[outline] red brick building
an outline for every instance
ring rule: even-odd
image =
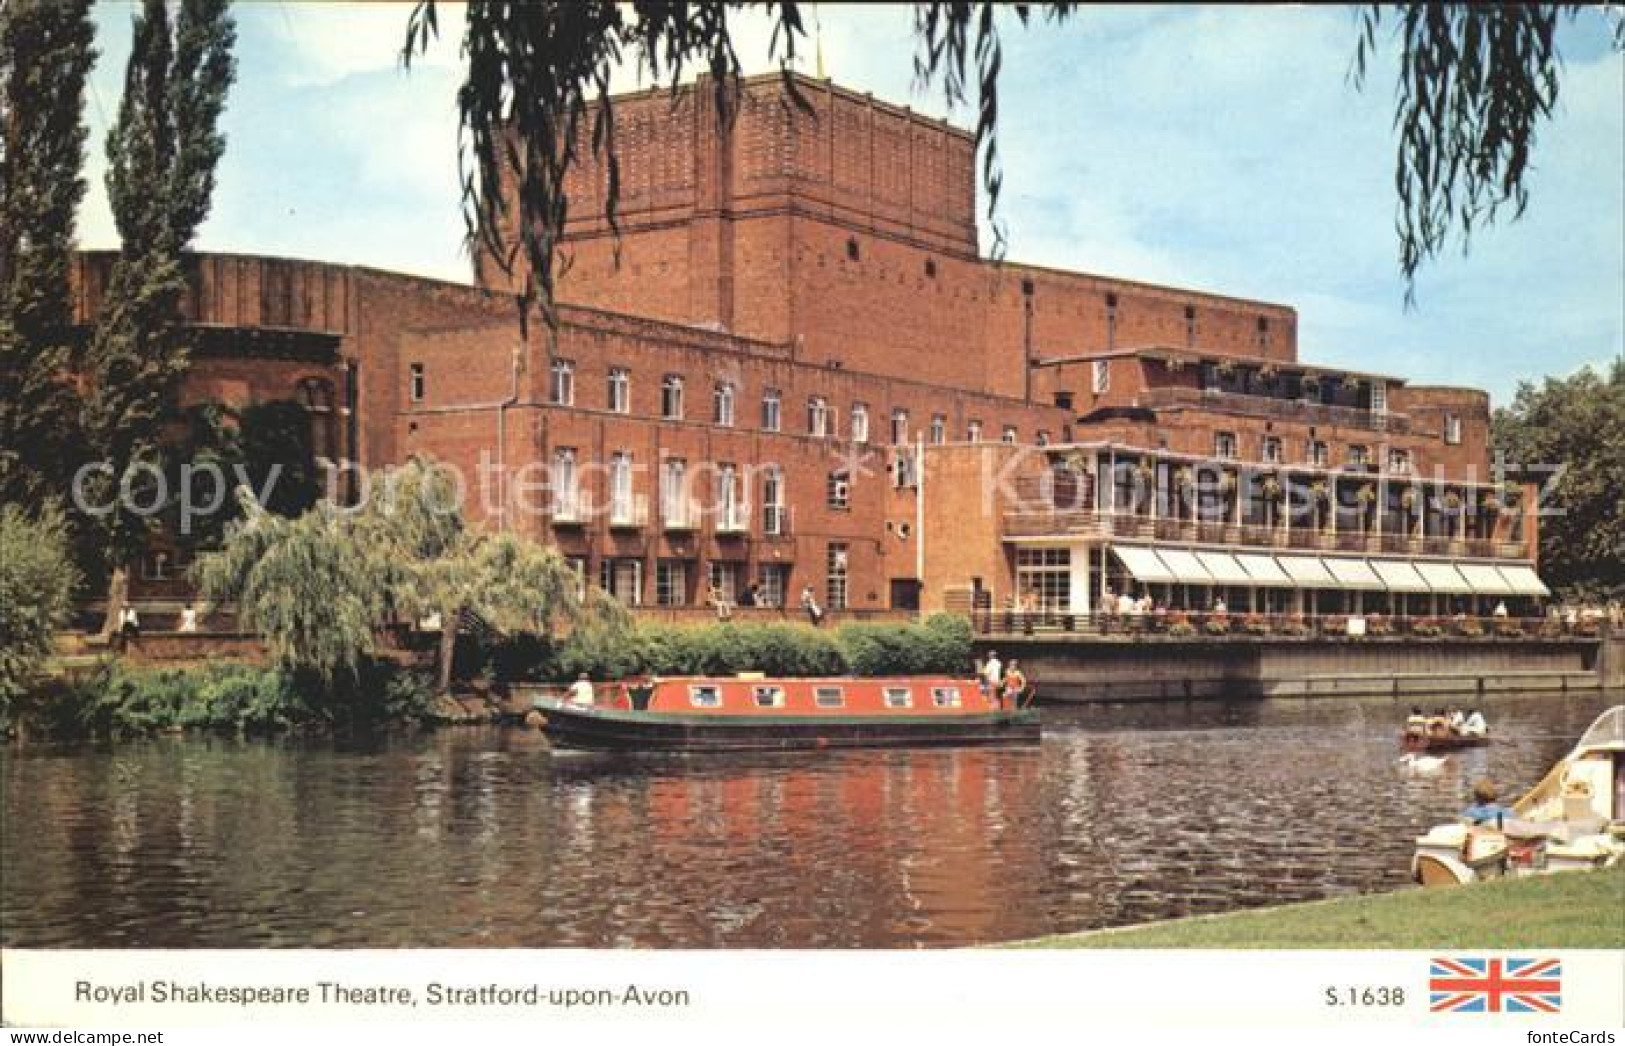
[[[423,453],[462,470],[472,516],[556,543],[585,574],[635,604],[694,605],[712,583],[732,598],[755,580],[769,600],[794,602],[804,585],[834,609],[934,609],[980,598],[1087,613],[1105,591],[1146,590],[1173,604],[1407,612],[1544,593],[1531,568],[1535,528],[1489,475],[1487,396],[1301,362],[1291,307],[982,258],[975,233],[974,137],[952,126],[820,81],[799,80],[813,112],[788,105],[778,76],[749,79],[735,124],[719,127],[706,89],[627,96],[616,108],[622,182],[619,241],[602,220],[603,172],[588,166],[572,182],[560,329],[522,344],[506,276],[484,262],[475,288],[351,267],[227,255],[197,257],[187,315],[215,340],[189,381],[187,396],[235,401],[295,397],[308,404],[322,456],[372,469]],[[106,264],[87,255],[79,279],[82,314],[93,313]]]

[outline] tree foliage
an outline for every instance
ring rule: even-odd
[[[565,181],[585,145],[606,171],[605,219],[616,230],[620,187],[610,75],[623,62],[672,89],[694,68],[709,73],[718,118],[730,125],[737,110],[742,67],[733,36],[744,11],[760,10],[770,19],[769,58],[780,66],[790,103],[808,108],[789,73],[805,31],[801,5],[793,0],[759,3],[718,0],[677,3],[666,0],[535,2],[476,0],[468,4],[462,49],[468,68],[459,94],[461,187],[466,236],[471,253],[487,256],[518,281],[522,315],[533,298],[553,325],[556,251],[570,210]],[[916,76],[924,87],[938,81],[951,105],[964,102],[974,82],[978,98],[977,142],[994,218],[1002,180],[995,141],[1001,56],[998,14],[1004,10],[1024,26],[1032,18],[1032,5],[938,0],[916,5]],[[401,58],[407,65],[439,35],[436,0],[420,0],[410,17]],[[1044,5],[1046,19],[1066,19],[1074,3]]]
[[[1384,20],[1391,17],[1400,52],[1394,124],[1398,134],[1395,180],[1398,203],[1396,221],[1407,303],[1414,300],[1414,278],[1423,262],[1437,256],[1455,232],[1465,253],[1475,227],[1492,225],[1506,208],[1519,218],[1530,200],[1527,179],[1540,125],[1551,116],[1559,97],[1561,61],[1556,39],[1560,24],[1579,16],[1589,4],[1418,4],[1363,7],[1353,70],[1355,84],[1363,84]],[[1625,18],[1617,19],[1614,30],[1615,47],[1625,47]]]
[[[110,490],[134,463],[160,465],[162,435],[188,362],[186,341],[176,326],[185,285],[181,256],[208,212],[216,166],[226,144],[217,126],[235,70],[232,52],[236,32],[225,0],[183,0],[172,30],[165,0],[147,0],[134,20],[134,36],[118,118],[109,133],[107,189],[121,244],[85,361],[87,384],[84,419],[90,451],[113,470],[102,478],[97,500],[111,503]],[[109,560],[117,564],[136,554],[146,537],[149,522],[122,505],[103,519],[102,529]]]
[[[447,471],[416,458],[382,476],[360,508],[346,511],[322,502],[295,520],[267,513],[242,491],[244,519],[228,526],[222,552],[201,557],[194,574],[206,599],[217,602],[236,601],[242,624],[264,637],[276,663],[293,671],[311,673],[330,683],[354,678],[365,659],[377,651],[377,635],[397,620],[438,615],[442,623],[441,686],[449,686],[453,646],[464,619],[472,615],[496,630],[547,635],[562,625],[586,627],[610,637],[628,625],[626,611],[599,590],[581,591],[579,578],[556,550],[505,532],[492,533],[468,526],[462,517],[457,489]]]
[[[1588,367],[1564,379],[1548,377],[1541,386],[1521,382],[1512,406],[1496,410],[1493,420],[1493,443],[1514,468],[1524,468],[1530,480],[1540,483],[1548,479],[1547,467],[1560,465],[1563,469],[1543,501],[1540,523],[1541,573],[1556,587],[1573,596],[1625,596],[1625,360],[1616,360],[1605,376]]]
[[[33,519],[15,505],[0,506],[0,714],[21,695],[50,651],[53,634],[66,622],[79,576],[73,564],[63,516],[53,510]]]
[[[68,377],[72,351],[69,269],[77,208],[87,187],[82,173],[86,132],[79,119],[85,79],[95,58],[89,0],[15,0],[0,6],[0,501],[37,503],[49,493],[65,491],[74,456],[77,401]]]

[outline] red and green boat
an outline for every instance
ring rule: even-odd
[[[892,747],[1036,743],[1040,736],[1040,716],[1037,708],[1002,708],[981,693],[975,681],[942,677],[880,678],[772,678],[744,675],[736,677],[665,677],[596,685],[591,705],[560,698],[538,698],[536,708],[544,718],[543,731],[558,746],[602,750],[685,751],[784,750],[842,747]]]

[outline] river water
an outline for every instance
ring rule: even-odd
[[[1492,697],[1484,706],[1500,744],[1454,756],[1433,774],[1407,773],[1398,762],[1397,733],[1407,707],[1388,701],[1314,700],[1046,709],[1043,744],[1026,748],[664,757],[553,753],[537,733],[521,729],[461,728],[366,743],[171,738],[110,746],[11,745],[0,751],[0,944],[12,947],[897,947],[965,945],[1404,886],[1414,836],[1464,807],[1472,781],[1488,775],[1514,795],[1538,780],[1608,702],[1595,694]]]

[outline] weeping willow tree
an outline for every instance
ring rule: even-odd
[[[237,491],[244,518],[228,526],[222,550],[199,558],[193,573],[202,596],[212,603],[235,603],[240,624],[262,637],[275,664],[295,674],[312,674],[329,684],[341,677],[355,678],[365,657],[375,653],[378,630],[386,620],[386,579],[377,551],[358,539],[354,519],[324,502],[292,520],[265,510],[244,489]]]
[[[329,683],[341,676],[354,677],[365,658],[376,653],[379,634],[397,619],[437,615],[442,623],[437,675],[442,690],[449,689],[456,638],[466,614],[476,615],[498,630],[550,634],[560,626],[585,627],[611,634],[628,626],[629,617],[616,601],[596,589],[583,592],[579,577],[557,551],[508,533],[488,533],[468,526],[461,515],[458,487],[445,469],[415,458],[385,474],[361,509],[346,512],[323,502],[294,520],[268,513],[241,491],[244,520],[229,527],[222,552],[202,557],[194,573],[204,597],[214,602],[236,601],[241,623],[264,638],[273,658],[284,668],[313,673]]]

